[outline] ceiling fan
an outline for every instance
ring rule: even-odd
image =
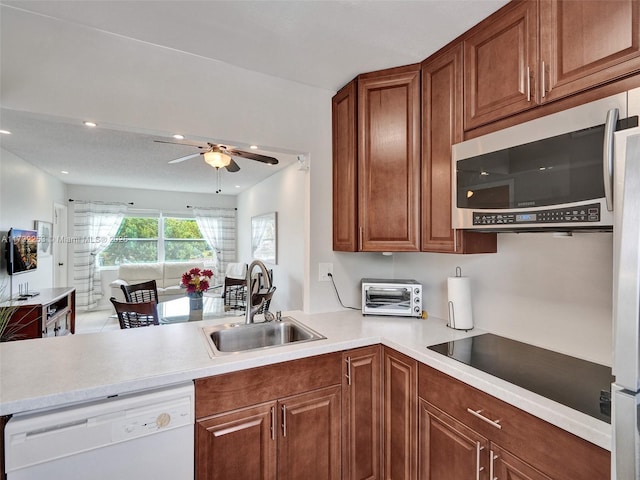
[[[201,151],[177,158],[168,162],[170,164],[179,163],[203,154],[204,161],[216,169],[225,168],[230,172],[236,172],[240,170],[240,166],[231,158],[232,156],[250,159],[271,165],[275,165],[279,163],[276,158],[226,147],[227,146],[208,143],[206,146],[174,142],[158,140],[153,142],[189,146],[199,148]]]

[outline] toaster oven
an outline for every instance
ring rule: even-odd
[[[398,279],[381,279],[363,278],[361,283],[362,287],[362,315],[378,315],[407,316],[420,317],[422,314],[422,285],[414,280]]]

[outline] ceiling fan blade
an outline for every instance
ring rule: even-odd
[[[159,140],[152,140],[156,143],[159,143],[170,144],[186,146],[199,148],[202,149],[209,148],[209,146],[205,146],[193,144],[176,142]]]
[[[254,153],[231,149],[227,149],[226,152],[230,155],[246,158],[262,162],[268,164],[275,165],[279,163],[276,158]]]
[[[172,160],[168,162],[170,164],[179,163],[195,157],[203,154],[201,152],[197,152],[199,153],[196,153],[188,155]]]
[[[232,159],[231,159],[230,163],[224,168],[226,168],[228,172],[235,173],[233,172],[238,172],[240,169],[239,165]]]

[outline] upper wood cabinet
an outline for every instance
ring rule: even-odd
[[[451,149],[452,145],[463,140],[463,47],[461,43],[430,58],[422,64],[422,193],[421,250],[431,252],[458,253],[495,253],[497,249],[496,233],[479,233],[452,229],[452,190],[453,175]]]
[[[640,3],[636,0],[597,0],[583,1],[561,0],[514,0],[464,35],[465,101],[464,129],[470,130],[548,102],[554,101],[640,71]]]
[[[543,101],[549,101],[569,95],[615,79],[640,70],[640,3],[636,0],[578,1],[540,0],[541,61],[539,74],[541,78],[540,89]]]
[[[420,65],[412,65],[360,75],[336,94],[332,101],[333,169],[333,249],[337,251],[419,251],[420,165]]]
[[[357,190],[358,186],[357,167],[357,81],[355,80],[341,89],[334,97],[332,101],[333,170],[333,251],[358,251],[358,245]]]
[[[359,251],[419,251],[420,167],[420,65],[413,65],[358,76],[358,189]]]
[[[479,24],[464,41],[465,93],[465,131],[470,129],[536,106],[535,72],[537,71],[538,53],[538,6],[536,0],[513,1],[496,14]]]

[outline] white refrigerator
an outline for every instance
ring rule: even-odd
[[[614,347],[613,370],[615,381],[612,387],[613,406],[612,415],[613,444],[612,449],[612,480],[640,480],[640,437],[639,433],[640,377],[640,126],[615,133],[614,147],[615,157],[614,176],[615,180],[614,197],[614,274],[613,285]]]

